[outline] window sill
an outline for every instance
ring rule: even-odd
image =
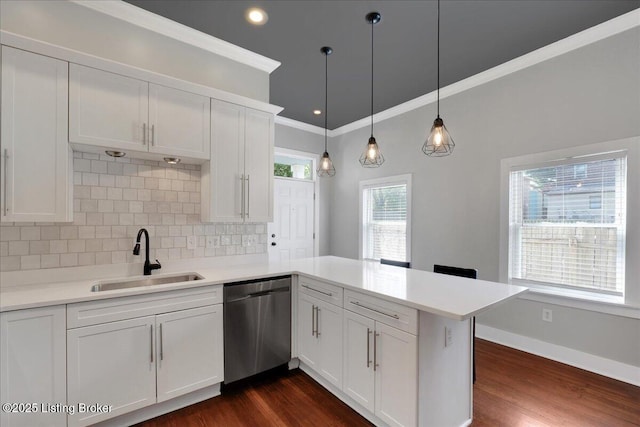
[[[585,310],[631,318],[640,319],[640,307],[625,303],[624,297],[620,296],[600,295],[595,295],[585,292],[570,290],[542,287],[518,281],[518,285],[530,287],[528,292],[518,297],[522,299],[546,303]]]

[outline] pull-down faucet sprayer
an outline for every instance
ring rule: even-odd
[[[149,235],[146,229],[142,227],[139,231],[137,235],[136,243],[133,250],[133,255],[139,255],[140,249],[140,239],[143,233],[145,236],[145,256],[144,271],[144,275],[151,275],[151,271],[162,268],[160,263],[156,258],[156,263],[151,264],[149,260]]]

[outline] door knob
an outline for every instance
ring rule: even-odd
[[[272,234],[271,237],[274,238],[277,236],[274,234]]]
[[[271,245],[272,246],[276,246],[277,245],[276,242],[272,242]]]

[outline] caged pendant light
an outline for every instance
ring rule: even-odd
[[[325,141],[324,152],[320,161],[320,164],[317,170],[318,176],[322,177],[327,176],[332,177],[337,173],[327,150],[327,135],[328,99],[328,57],[333,51],[331,47],[326,46],[321,48],[321,51],[325,57],[325,112],[324,110],[325,118],[324,126],[325,128]]]
[[[384,162],[384,158],[373,135],[373,97],[374,93],[373,64],[374,64],[373,59],[374,48],[373,39],[373,26],[381,21],[381,14],[377,12],[372,12],[366,15],[366,19],[371,25],[371,135],[368,141],[367,148],[360,157],[359,162],[363,167],[372,168],[381,166]]]
[[[451,154],[455,146],[454,142],[439,114],[439,101],[440,79],[440,0],[437,3],[437,116],[430,131],[428,138],[423,145],[422,150],[427,156],[434,157],[443,157]]]

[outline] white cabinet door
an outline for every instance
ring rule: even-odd
[[[148,96],[149,86],[147,82],[100,70],[74,64],[70,64],[69,107],[69,142],[101,146],[111,149],[147,151],[146,142],[148,138]]]
[[[316,310],[317,334],[320,364],[319,373],[338,388],[342,388],[343,350],[342,352],[343,338],[343,309],[329,303],[321,302]]]
[[[375,378],[373,364],[373,335],[375,331],[375,321],[345,309],[344,314],[344,378],[343,391],[361,405],[373,413],[374,409],[374,396]]]
[[[85,426],[156,403],[156,361],[154,336],[155,316],[144,317],[67,330],[67,371],[68,403],[76,405],[80,403],[98,403],[112,406],[110,413],[78,413],[68,418],[69,426]]]
[[[418,393],[417,384],[417,337],[413,335],[376,321],[376,339],[375,360],[377,364],[375,375],[375,415],[391,426],[408,427],[417,425],[417,397]]]
[[[297,324],[298,338],[298,356],[301,361],[313,369],[319,372],[319,358],[318,341],[315,335],[316,325],[315,310],[318,305],[319,301],[313,298],[303,294],[299,294],[298,303],[298,320]]]
[[[245,152],[246,200],[245,217],[248,222],[273,222],[273,176],[274,164],[273,160],[274,142],[274,118],[272,114],[246,108],[245,118]]]
[[[210,151],[210,98],[183,91],[154,84],[149,84],[149,151],[165,154],[170,156],[209,159]]]
[[[243,201],[244,191],[244,118],[245,108],[237,105],[216,100],[212,100],[211,107],[211,161],[202,165],[202,222],[242,222],[244,209]]]
[[[223,311],[222,304],[174,312],[156,316],[157,336],[156,342],[157,352],[157,401],[161,402],[207,386],[222,382],[224,370],[223,335]]]
[[[5,312],[0,314],[0,402],[5,403],[37,403],[36,413],[13,413],[4,411],[0,412],[0,424],[4,427],[22,426],[26,427],[47,426],[66,426],[66,416],[65,412],[51,413],[42,413],[51,404],[66,404],[66,383],[65,306],[49,307]]]
[[[2,46],[2,116],[0,145],[2,158],[0,176],[2,183],[1,189],[2,221],[33,222],[63,222],[72,220],[72,178],[69,147],[67,141],[68,63],[56,59]]]

